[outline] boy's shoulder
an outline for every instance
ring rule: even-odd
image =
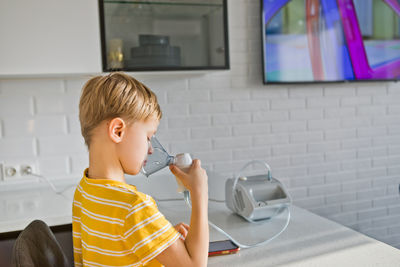
[[[137,188],[133,185],[112,180],[106,180],[88,179],[87,177],[83,177],[81,181],[79,186],[81,190],[94,196],[103,199],[107,199],[116,203],[124,203],[128,208],[141,202],[147,201],[152,198],[148,195],[137,190]]]
[[[110,189],[111,189],[116,191],[127,197],[129,199],[129,203],[145,201],[152,197],[144,193],[137,190],[136,186],[128,184],[116,183],[109,183]]]

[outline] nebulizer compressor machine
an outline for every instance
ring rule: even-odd
[[[272,240],[281,234],[288,226],[290,219],[290,209],[291,199],[283,184],[278,180],[272,177],[271,169],[268,164],[262,161],[254,160],[245,164],[235,177],[227,179],[225,183],[225,204],[227,208],[246,220],[251,223],[263,224],[269,222],[276,216],[287,210],[287,217],[286,222],[282,228],[276,234],[269,238],[252,246],[262,245]],[[152,153],[148,157],[141,171],[147,177],[169,165],[174,164],[185,171],[189,168],[192,163],[192,159],[189,153],[182,153],[171,157],[154,135],[150,141],[152,148]],[[265,175],[242,176],[243,171],[250,166],[255,164],[261,165],[267,170]],[[178,185],[178,192],[184,193],[184,200],[190,208],[190,194],[184,187],[180,180],[176,178]],[[209,221],[210,225],[223,234],[235,242],[231,236],[222,229]],[[236,244],[243,248],[250,247],[242,244]]]

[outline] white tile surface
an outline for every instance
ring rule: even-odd
[[[4,130],[5,137],[15,137],[19,136],[23,137],[34,136],[62,135],[67,133],[66,128],[67,124],[65,116],[61,115],[42,115],[38,116],[27,117],[15,116],[6,116],[3,120],[5,131]]]
[[[247,101],[233,101],[232,104],[232,111],[235,112],[253,112],[264,111],[269,110],[269,107],[270,105],[268,101],[262,100],[264,101],[251,101],[251,103],[250,103]]]
[[[232,132],[231,127],[227,126],[222,126],[224,127],[216,127],[208,128],[210,127],[204,128],[195,128],[191,129],[191,138],[196,139],[206,139],[218,137],[227,137],[232,136]]]
[[[212,115],[212,119],[213,125],[228,125],[247,124],[251,122],[251,114],[242,112],[240,113],[220,114],[214,114]]]
[[[70,166],[68,157],[64,156],[53,156],[51,157],[42,157],[39,159],[40,169],[40,174],[50,178],[52,178],[56,177],[65,173],[70,173]]]
[[[209,126],[211,125],[211,119],[209,115],[194,115],[189,117],[187,116],[182,116],[183,114],[179,114],[180,116],[176,116],[170,115],[170,118],[168,118],[168,126],[173,129],[176,128],[182,128],[187,129],[200,127]]]
[[[348,226],[359,225],[361,230],[368,230],[372,233],[387,233],[377,237],[400,247],[400,234],[390,233],[399,228],[400,222],[388,220],[389,224],[372,225],[372,218],[350,211],[338,210],[338,205],[360,201],[376,200],[388,213],[374,215],[383,218],[400,215],[400,211],[392,198],[398,188],[400,144],[400,97],[400,84],[395,82],[292,85],[263,85],[261,77],[261,56],[259,0],[236,1],[228,0],[231,70],[195,72],[142,75],[138,73],[134,75],[156,93],[163,110],[163,118],[158,135],[170,152],[187,151],[199,156],[206,166],[225,174],[232,174],[251,157],[267,160],[278,177],[287,180],[296,201],[303,207],[313,209],[323,215],[330,214]],[[79,97],[82,86],[90,77],[84,74],[62,78],[0,79],[0,161],[31,159],[40,161],[41,168],[47,171],[51,179],[72,179],[80,176],[87,165],[87,151],[80,135],[79,122],[77,118]],[[337,191],[323,191],[320,187],[339,183],[342,187]],[[2,182],[0,189],[10,186],[20,188],[25,183]],[[359,212],[363,214],[376,209],[361,205]],[[34,131],[28,131],[30,120],[34,121]],[[319,196],[313,196],[310,192],[324,192]],[[356,200],[349,198],[347,194],[358,196]],[[327,203],[335,199],[336,203]]]
[[[40,154],[44,156],[55,155],[62,155],[74,153],[83,153],[87,151],[84,145],[84,141],[82,136],[78,135],[74,136],[75,135],[68,135],[66,136],[57,136],[41,137],[37,140],[39,140],[39,148]]]
[[[267,134],[271,132],[271,128],[270,124],[265,123],[261,124],[243,125],[233,126],[233,136],[246,136],[263,135]]]
[[[26,137],[17,138],[11,137],[13,138],[1,139],[0,140],[0,155],[3,159],[10,158],[20,157],[21,158],[33,156],[37,155],[36,154],[36,141],[32,138],[24,138]]]
[[[40,95],[35,98],[36,102],[37,112],[39,114],[62,114],[74,112],[75,113],[77,112],[79,103],[79,95],[58,95],[54,96],[50,95]]]
[[[31,96],[23,95],[12,95],[8,96],[3,94],[0,97],[0,113],[2,117],[9,116],[21,115],[26,116],[33,115],[34,110],[33,105],[33,99]]]
[[[64,82],[59,79],[22,79],[18,80],[5,80],[1,81],[1,85],[3,94],[8,95],[21,95],[52,94],[62,94],[64,91]]]

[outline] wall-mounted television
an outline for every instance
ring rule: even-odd
[[[344,81],[387,80],[398,80],[400,76],[400,0],[261,0],[261,11],[263,58],[263,75],[264,83],[336,82]]]

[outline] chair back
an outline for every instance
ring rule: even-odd
[[[12,266],[17,267],[71,267],[63,251],[51,230],[47,224],[40,220],[34,220],[21,232],[15,242],[12,255]]]

